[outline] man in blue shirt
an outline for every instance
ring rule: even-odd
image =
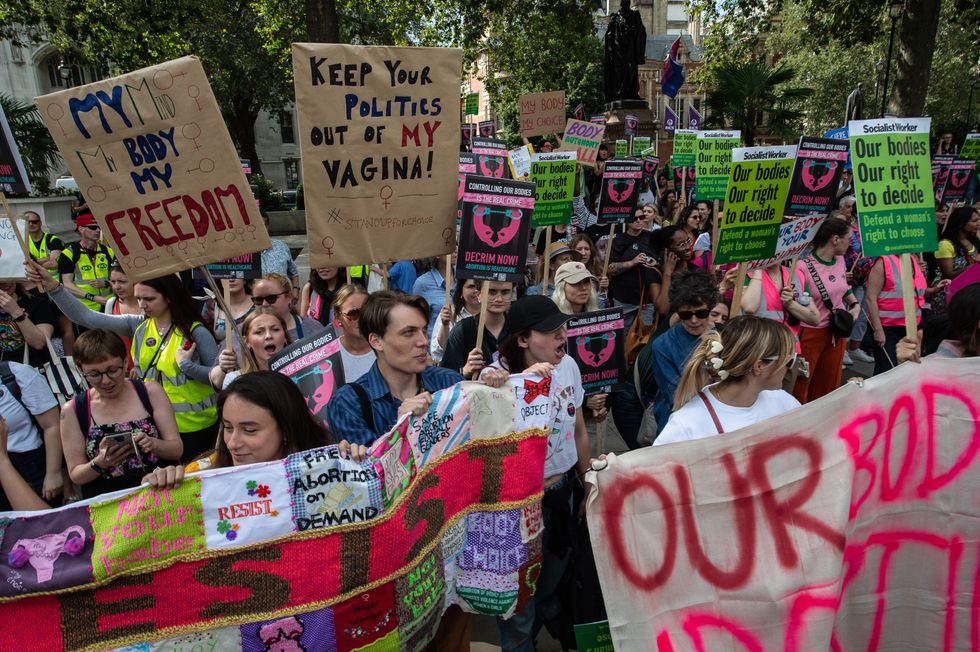
[[[679,322],[652,342],[653,358],[652,371],[657,384],[657,392],[653,407],[658,434],[666,424],[673,410],[674,398],[679,380],[688,358],[703,334],[713,327],[710,312],[720,299],[719,290],[713,278],[704,272],[692,271],[681,274],[672,284],[669,290],[670,313],[677,313]]]
[[[445,302],[446,278],[448,271],[446,267],[446,256],[435,257],[429,270],[418,276],[412,287],[412,293],[425,299],[429,307],[430,313],[428,318],[427,335],[431,336],[432,325],[436,323],[438,315]]]
[[[429,340],[427,332],[430,311],[427,301],[421,296],[388,291],[371,294],[362,306],[358,323],[362,334],[376,353],[376,362],[368,372],[354,382],[339,388],[328,404],[328,420],[334,440],[369,445],[392,428],[403,414],[410,413],[420,416],[427,411],[432,402],[432,394],[464,380],[456,371],[428,365]]]

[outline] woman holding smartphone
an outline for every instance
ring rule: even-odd
[[[74,357],[77,367],[92,388],[68,402],[62,409],[61,424],[61,437],[70,476],[81,487],[84,498],[138,486],[143,476],[157,468],[163,460],[179,460],[183,449],[171,403],[162,387],[156,383],[125,379],[127,351],[121,337],[109,331],[97,329],[82,333],[75,342]]]

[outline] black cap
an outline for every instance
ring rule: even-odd
[[[573,316],[562,313],[551,299],[545,296],[537,295],[523,297],[514,302],[509,309],[506,318],[505,327],[509,333],[516,333],[530,329],[542,332],[550,332],[556,330],[565,324]]]

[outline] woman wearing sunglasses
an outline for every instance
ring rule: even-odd
[[[332,307],[337,329],[342,333],[340,338],[342,359],[346,382],[353,382],[368,372],[374,365],[376,358],[375,352],[361,332],[359,323],[362,307],[369,294],[363,286],[351,283],[343,285],[336,293]]]
[[[783,378],[796,359],[795,337],[786,324],[762,317],[743,315],[730,320],[721,334],[710,332],[703,337],[689,358],[676,393],[673,413],[653,445],[693,440],[740,429],[799,407],[800,403],[790,394],[782,390]]]
[[[189,292],[175,274],[136,282],[133,290],[144,315],[109,315],[90,310],[51,277],[43,267],[32,261],[25,264],[30,281],[42,284],[49,296],[68,318],[81,326],[109,330],[122,337],[131,337],[135,376],[143,380],[154,380],[160,383],[174,407],[177,425],[184,445],[183,454],[188,459],[212,447],[217,431],[216,395],[209,382],[209,373],[219,352],[211,330],[199,320],[199,313]]]
[[[256,307],[268,306],[281,316],[288,326],[288,332],[294,341],[323,331],[325,327],[317,320],[310,317],[300,317],[296,312],[292,285],[288,278],[280,274],[270,273],[255,281],[252,290],[252,300]]]
[[[161,386],[156,383],[125,379],[127,351],[121,337],[109,331],[96,329],[81,334],[75,342],[74,361],[91,389],[69,401],[61,410],[61,438],[71,479],[80,486],[84,499],[114,491],[139,486],[143,476],[157,468],[163,460],[175,461],[180,458],[183,448],[171,402]]]

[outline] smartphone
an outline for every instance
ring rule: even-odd
[[[104,439],[109,441],[110,447],[116,447],[120,446],[135,450],[133,442],[132,433],[117,433],[115,434],[110,434],[105,436]]]

